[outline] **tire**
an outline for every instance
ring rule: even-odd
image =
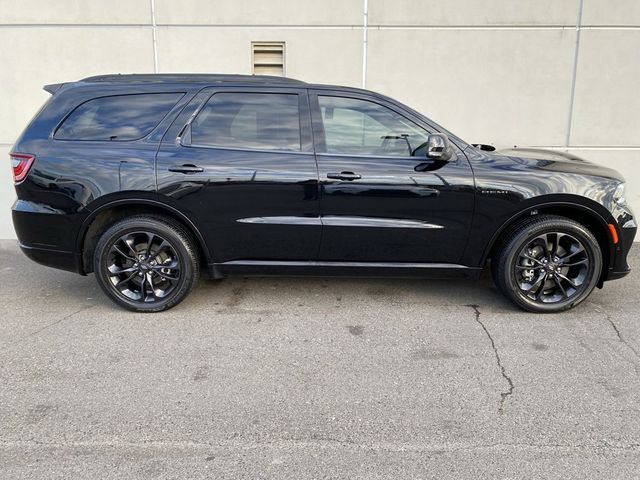
[[[491,264],[493,279],[499,290],[514,303],[523,310],[540,313],[552,313],[567,310],[577,305],[588,297],[598,282],[602,269],[602,253],[596,238],[584,225],[564,217],[552,215],[542,215],[523,220],[507,230],[501,237],[503,239],[497,248]]]
[[[98,284],[109,298],[122,307],[136,312],[159,312],[174,307],[186,297],[198,281],[200,268],[197,248],[190,234],[179,224],[171,218],[153,215],[136,215],[116,222],[103,233],[99,239],[94,254],[94,270]]]

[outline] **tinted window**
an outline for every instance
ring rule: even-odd
[[[388,108],[376,103],[364,100],[340,97],[319,96],[319,101],[324,128],[327,153],[333,153],[359,155],[408,156],[414,154],[416,149],[427,140],[428,133],[401,115]]]
[[[227,93],[218,93],[213,95],[191,124],[191,141],[193,145],[221,146],[226,147],[290,150],[301,150],[298,94]]]
[[[77,107],[67,118],[53,136],[58,139],[77,140],[100,140],[123,141],[139,139],[150,133],[184,94],[178,93],[163,93],[161,94],[141,94],[101,97],[86,102]]]

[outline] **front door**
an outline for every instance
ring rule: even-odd
[[[186,213],[194,222],[204,236],[216,263],[252,260],[313,260],[317,257],[321,228],[318,216],[318,178],[311,137],[311,126],[306,90],[286,88],[241,88],[219,87],[199,93],[176,121],[163,140],[157,159],[157,180],[160,199]]]
[[[318,90],[311,95],[312,115],[321,190],[320,211],[323,229],[319,260],[326,261],[436,263],[458,263],[466,245],[474,204],[473,174],[464,153],[454,146],[457,157],[448,162],[427,161],[424,149],[430,127],[397,106],[375,97]]]

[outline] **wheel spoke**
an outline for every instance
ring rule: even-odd
[[[565,261],[570,258],[580,253],[585,252],[585,249],[580,244],[579,249],[571,253],[560,258],[561,261]]]
[[[528,293],[535,289],[540,283],[542,280],[546,280],[546,276],[547,276],[546,272],[542,272],[532,284],[530,284],[529,288],[525,288],[522,290]]]
[[[568,295],[566,290],[562,284],[562,282],[558,280],[558,278],[556,274],[554,277],[553,275],[553,280],[556,286],[558,286],[561,291],[562,295],[562,298],[568,298]]]
[[[579,265],[584,264],[588,264],[588,259],[583,259],[575,262],[569,263],[563,263],[562,266],[565,267],[570,267]]]
[[[576,284],[570,279],[566,276],[562,274],[558,273],[557,276],[561,279],[565,281],[575,289],[578,289],[579,285]]]
[[[542,262],[539,260],[529,255],[523,253],[522,258],[524,258],[537,263],[538,265],[542,266]]]
[[[547,234],[547,244],[551,243],[551,247],[549,249],[549,253],[551,257],[555,256],[558,250],[559,234],[554,232],[555,233],[551,233]]]
[[[130,235],[126,237],[128,238],[122,238],[123,243],[127,246],[132,255],[134,259],[138,257],[138,253],[132,245],[134,241],[135,240],[131,239],[131,235]]]
[[[151,273],[152,272],[149,272],[145,274],[146,279],[149,284],[150,288],[150,291],[153,298],[155,300],[158,298],[155,292],[155,288],[153,282],[153,277]]]
[[[115,276],[120,275],[124,273],[137,272],[139,268],[135,267],[128,267],[130,268],[118,269],[109,269],[109,275],[111,276]]]
[[[545,273],[543,277],[542,276],[542,281],[535,294],[535,300],[539,300],[541,296],[545,289],[549,275]]]
[[[151,255],[150,254],[154,239],[156,238],[156,235],[152,233],[147,233],[147,245],[145,253],[145,257],[147,258]]]
[[[169,282],[172,283],[178,280],[178,277],[175,277],[165,273],[155,271],[157,272],[153,272],[160,277],[160,278]]]
[[[543,265],[534,265],[530,266],[524,265],[516,265],[515,269],[526,270],[537,270],[543,267],[541,266]]]
[[[179,278],[179,271],[175,271],[177,272],[173,273],[162,272],[162,268],[154,267],[153,272],[161,277],[166,280],[173,282],[177,281]]]
[[[172,246],[165,240],[163,240],[154,250],[151,255],[154,259],[155,258],[161,253],[166,251],[170,251],[172,250]]]
[[[119,281],[115,286],[118,288],[126,284],[130,281],[137,275],[137,270],[127,277]]]
[[[120,255],[127,259],[135,262],[137,260],[134,258],[130,256],[132,255],[127,254],[116,244],[114,244],[113,249]]]
[[[166,259],[171,261],[168,262],[170,263],[158,263],[155,265],[153,265],[153,268],[165,268],[173,270],[179,270],[179,263],[177,260],[173,259]]]
[[[545,257],[549,257],[549,252],[548,235],[544,234],[546,235],[537,236],[534,240],[535,243],[537,240],[537,244],[542,247],[544,252],[543,252]]]
[[[142,275],[140,287],[141,297],[142,301],[145,302],[147,297],[146,288],[146,275]]]

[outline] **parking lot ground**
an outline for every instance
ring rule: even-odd
[[[93,279],[38,266],[22,255],[13,241],[0,244],[0,479],[111,479],[290,478],[471,479],[488,478],[640,478],[640,276],[637,271],[622,280],[607,284],[576,309],[559,315],[538,315],[520,312],[498,293],[486,276],[480,282],[333,278],[235,278],[203,282],[183,304],[163,314],[135,314],[117,308],[104,297]],[[640,247],[631,253],[632,265],[640,266]]]

